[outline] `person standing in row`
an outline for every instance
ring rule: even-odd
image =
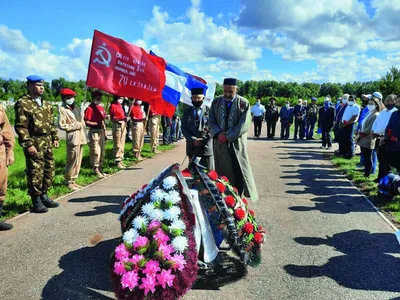
[[[278,106],[277,108],[275,101],[275,98],[272,97],[268,100],[270,100],[270,104],[266,107],[265,117],[267,125],[267,138],[275,138],[276,124],[279,118]]]
[[[100,178],[106,177],[107,175],[103,170],[104,158],[105,154],[106,132],[105,124],[106,114],[104,107],[101,105],[102,97],[102,93],[99,91],[92,91],[92,102],[85,111],[84,117],[85,123],[89,128],[88,137],[89,137],[90,157],[91,164],[93,172],[96,175]]]
[[[170,143],[170,135],[172,123],[172,117],[162,116],[161,120],[163,131],[163,145],[169,145]]]
[[[250,105],[247,99],[237,95],[237,80],[233,78],[226,78],[223,83],[224,95],[215,99],[211,104],[209,123],[211,136],[213,137],[213,151],[215,164],[217,173],[227,177],[232,184],[238,189],[239,195],[243,194],[247,197],[249,197],[254,201],[258,201],[258,195],[250,163],[247,152],[247,134],[249,125],[251,121]]]
[[[396,109],[392,114],[388,123],[385,134],[386,150],[386,158],[387,164],[391,167],[395,168],[400,175],[400,111]],[[396,99],[395,104],[398,108],[400,105],[400,95],[391,94],[387,97],[390,99]]]
[[[304,104],[302,99],[298,99],[298,104],[296,104],[293,109],[293,114],[295,127],[294,136],[294,140],[297,140],[298,135],[300,139],[305,139],[305,120],[306,108]]]
[[[14,143],[15,139],[13,131],[8,119],[4,108],[0,104],[0,217],[1,217],[7,191],[8,167],[14,163],[14,151],[13,153]],[[0,231],[12,230],[13,226],[11,224],[0,222]]]
[[[286,101],[284,106],[281,109],[279,113],[280,120],[281,124],[281,139],[289,139],[290,131],[290,126],[292,125],[293,121],[293,108],[290,107],[290,102]]]
[[[131,124],[130,117],[129,119],[131,105],[130,104],[129,99],[125,97],[122,105],[124,110],[125,116],[127,119],[126,131],[126,135],[125,142],[130,142],[132,141],[130,137],[131,131]]]
[[[317,99],[313,97],[312,96],[311,103],[307,108],[306,113],[306,137],[308,140],[312,140],[315,138],[313,137],[315,126],[317,120],[319,109],[316,103]]]
[[[258,99],[255,105],[252,107],[251,112],[252,117],[254,124],[254,136],[255,138],[259,138],[261,134],[262,126],[264,115],[266,111],[264,105],[262,105],[260,99]]]
[[[363,118],[357,139],[357,143],[360,147],[365,167],[364,172],[365,177],[369,177],[372,172],[373,166],[373,158],[372,153],[375,146],[375,139],[372,135],[372,128],[375,121],[379,113],[380,109],[380,104],[378,99],[374,98],[369,100],[367,106],[368,112]]]
[[[121,169],[125,169],[127,167],[123,163],[124,156],[126,135],[127,125],[127,118],[124,109],[122,105],[125,98],[115,95],[113,101],[110,106],[109,113],[110,111],[110,117],[112,124],[113,147],[113,151],[114,159],[117,168]]]
[[[142,106],[141,108],[142,101],[135,99],[133,106],[131,110],[131,116],[130,114],[132,125],[132,144],[134,156],[136,158],[140,161],[143,160],[141,153],[144,141],[145,126],[146,116],[144,112]]]
[[[79,106],[75,104],[75,98],[76,94],[72,89],[65,88],[60,91],[62,102],[61,106],[59,108],[58,125],[60,129],[66,131],[66,156],[65,177],[64,175],[65,183],[69,189],[76,190],[82,187],[75,183],[80,171],[83,154],[83,145],[87,144],[86,135],[86,127],[82,117],[81,110]]]
[[[156,153],[157,154],[162,153],[157,149],[159,145],[160,125],[160,115],[154,110],[152,106],[150,106],[149,109],[149,120],[150,140],[150,144],[152,153]]]
[[[59,203],[55,202],[48,197],[47,193],[52,185],[55,171],[55,165],[53,151],[53,147],[58,148],[59,144],[56,127],[53,123],[53,106],[42,98],[44,91],[44,79],[36,75],[27,76],[27,83],[28,93],[20,98],[15,105],[15,130],[18,136],[19,143],[23,149],[26,160],[26,166],[28,191],[33,203],[32,211],[36,213],[44,213],[48,211],[48,208],[54,208],[59,206]]]
[[[329,150],[332,148],[332,139],[330,133],[331,130],[333,126],[334,121],[335,109],[334,107],[330,105],[330,97],[325,97],[324,102],[324,104],[319,110],[318,124],[318,128],[320,128],[322,132],[322,144],[321,149],[325,149],[325,148]]]
[[[348,98],[348,104],[345,108],[340,124],[338,134],[339,140],[338,138],[340,153],[345,159],[351,159],[354,155],[354,125],[357,121],[360,113],[360,108],[355,102],[355,96],[351,95]]]
[[[209,131],[208,122],[210,109],[203,103],[204,97],[204,88],[193,88],[191,91],[191,98],[193,106],[185,109],[183,113],[182,124],[182,132],[186,139],[186,154],[190,159],[194,156],[200,158],[199,164],[210,170],[214,169],[213,153],[212,148],[212,139]]]

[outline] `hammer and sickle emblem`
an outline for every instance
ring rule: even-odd
[[[102,46],[98,46],[98,50],[95,53],[97,57],[93,60],[94,64],[96,62],[100,64],[105,65],[108,67],[110,66],[111,56],[111,54],[107,48],[105,43],[104,42]],[[107,58],[103,55],[103,51],[105,51]]]

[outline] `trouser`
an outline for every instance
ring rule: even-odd
[[[361,154],[364,159],[365,170],[364,173],[365,177],[369,177],[372,171],[372,149],[364,148],[365,147],[360,147],[361,149]]]
[[[334,135],[334,142],[338,142],[338,138],[339,139],[338,137],[339,127],[338,125],[335,125],[333,129]]]
[[[244,180],[241,168],[240,167],[235,151],[234,147],[230,142],[228,145],[228,149],[230,157],[232,162],[232,166],[234,174],[234,186],[237,188],[239,196],[243,195],[244,187]]]
[[[7,160],[4,159],[0,160],[0,202],[4,202],[5,200],[6,195],[7,191],[8,170],[8,168],[6,165],[6,161]]]
[[[326,146],[331,147],[332,145],[332,139],[330,134],[331,128],[323,128],[322,126],[322,146]]]
[[[272,120],[268,120],[267,118],[267,137],[271,137],[270,138],[275,136],[276,126],[276,121]]]
[[[261,135],[262,123],[262,118],[261,116],[257,116],[255,117],[254,118],[254,136],[258,137],[259,136]]]
[[[297,139],[298,134],[299,136],[299,138],[302,139],[305,137],[305,130],[304,121],[301,119],[299,119],[295,118],[295,125],[294,138]]]
[[[175,138],[176,140],[180,139],[182,135],[181,126],[181,122],[180,120],[176,122],[176,127]]]
[[[66,161],[65,174],[64,178],[67,183],[71,183],[75,182],[76,178],[78,178],[79,173],[81,168],[81,164],[83,155],[83,145],[67,145],[66,149],[67,151],[66,156]]]
[[[113,152],[114,158],[117,163],[122,161],[124,157],[125,142],[126,130],[126,122],[124,121],[123,123],[117,122],[113,122],[112,125],[113,147]]]
[[[379,139],[377,139],[376,142],[375,148],[377,152],[377,156],[379,165],[378,174],[378,179],[381,179],[387,175],[390,171],[390,167],[387,162],[386,153],[386,149],[385,145],[381,145],[381,143]]]
[[[155,116],[151,118],[149,123],[150,129],[150,137],[151,149],[154,150],[158,147],[159,143],[159,134],[160,120],[159,116]]]
[[[375,174],[377,167],[377,153],[376,149],[373,149],[372,152],[372,173]],[[364,158],[362,154],[360,157],[359,167],[360,166],[364,166]]]
[[[354,123],[349,125],[348,125],[341,128],[338,133],[339,137],[339,149],[340,153],[344,155],[347,158],[352,158],[354,155],[354,144],[353,133]]]
[[[34,137],[34,145],[37,151],[36,155],[30,155],[25,147],[24,151],[26,162],[27,183],[28,187],[28,194],[31,196],[38,196],[42,194],[47,192],[52,185],[55,171],[55,165],[52,147],[52,142],[50,138],[46,137]]]
[[[316,121],[317,120],[309,120],[308,122],[307,120],[306,131],[305,129],[306,133],[306,137],[310,139],[311,138],[313,137]]]
[[[104,163],[105,149],[105,133],[104,129],[98,129],[90,128],[88,134],[89,142],[90,154],[90,158],[91,166],[94,168],[102,167],[103,163]]]
[[[290,126],[288,122],[281,122],[281,139],[287,139],[289,138],[290,130]]]
[[[173,121],[171,126],[170,128],[170,132],[169,141],[172,142],[176,141],[175,137],[176,133],[176,121]]]
[[[131,131],[131,121],[129,121],[131,120],[127,121],[126,126],[126,140],[129,140],[130,135]]]
[[[141,151],[142,151],[144,140],[144,135],[145,131],[144,124],[143,122],[133,122],[132,127],[132,143],[133,151],[136,156],[140,156]]]
[[[164,126],[163,129],[163,144],[167,144],[169,143],[170,131],[171,126]]]
[[[391,167],[395,168],[400,175],[400,151],[386,151],[386,158],[387,164]],[[389,170],[390,172],[390,169]]]

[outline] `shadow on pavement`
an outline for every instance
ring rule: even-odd
[[[351,289],[396,292],[400,292],[400,282],[399,278],[400,262],[400,258],[397,258],[390,254],[400,254],[400,248],[394,234],[384,233],[371,233],[367,231],[359,230],[350,231],[336,234],[331,237],[322,238],[306,237],[299,237],[294,239],[297,243],[308,246],[314,246],[325,245],[333,247],[337,251],[342,252],[344,255],[337,256],[329,258],[328,262],[322,266],[310,265],[288,265],[284,266],[285,271],[290,275],[301,278],[312,278],[324,276],[333,279],[340,285]]]
[[[221,253],[221,263],[213,268],[207,269],[199,269],[198,277],[192,289],[205,290],[218,290],[222,287],[226,285],[237,281],[241,279],[247,275],[247,268],[240,260],[226,254]]]
[[[42,300],[65,300],[69,299],[78,300],[88,300],[90,299],[105,300],[115,299],[103,295],[95,290],[112,292],[109,276],[109,257],[117,244],[118,239],[103,241],[92,247],[85,247],[71,252],[61,257],[59,261],[59,266],[63,271],[59,274],[54,276],[48,281],[42,292]]]
[[[121,208],[121,204],[128,196],[114,195],[116,196],[94,196],[82,198],[74,198],[69,200],[69,202],[74,203],[102,202],[106,204],[100,205],[93,208],[94,209],[89,211],[83,212],[79,212],[74,215],[78,216],[82,216],[80,217],[103,215],[101,214],[112,213],[119,214]]]

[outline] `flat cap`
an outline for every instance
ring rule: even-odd
[[[237,79],[233,78],[225,78],[223,84],[224,85],[237,85]]]
[[[194,95],[204,95],[204,89],[202,88],[192,88],[191,90],[191,94]]]

